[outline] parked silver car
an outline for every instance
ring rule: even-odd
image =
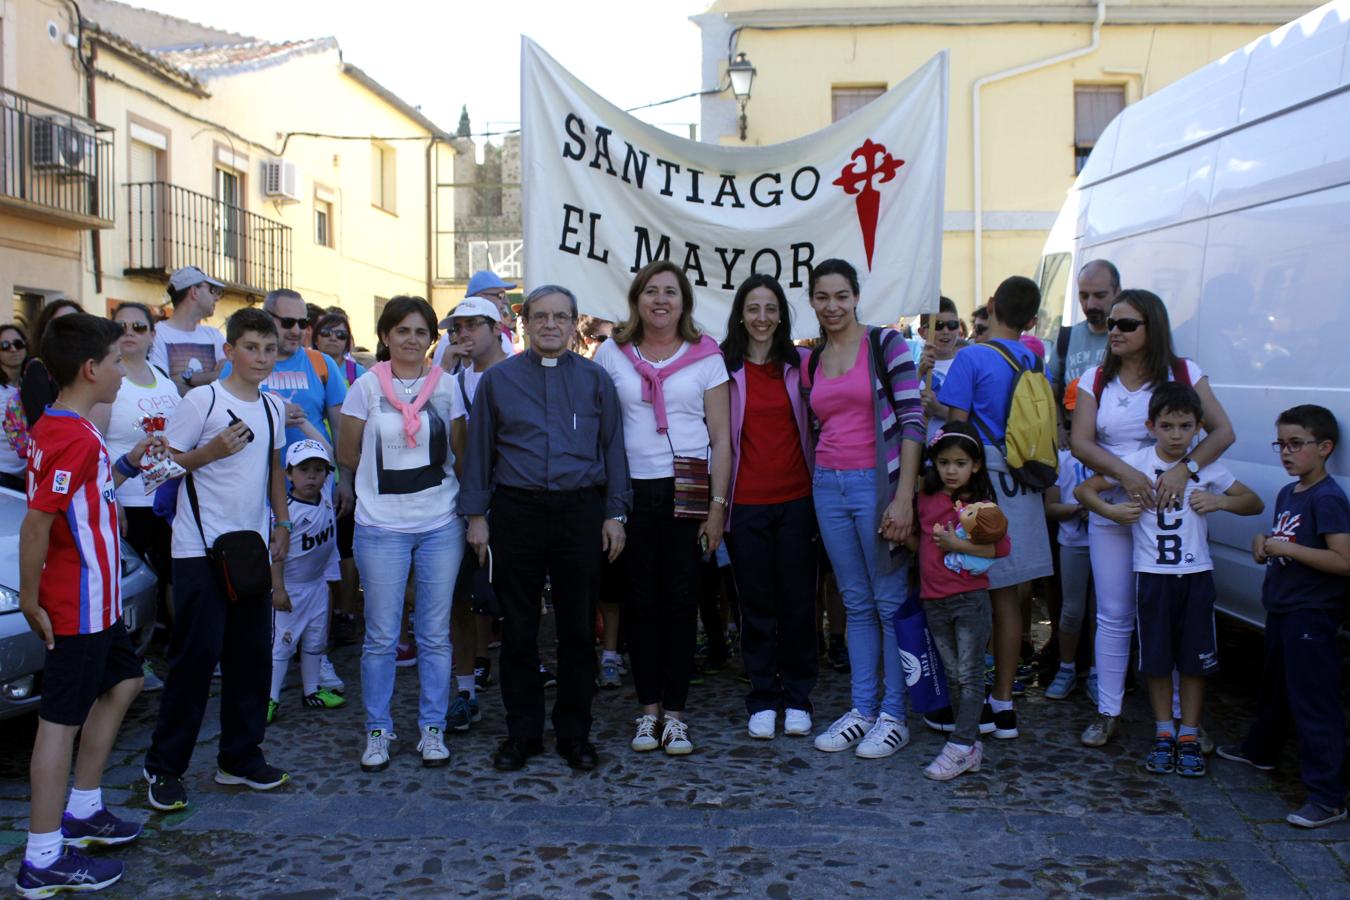
[[[45,650],[40,639],[31,629],[19,609],[19,528],[26,511],[26,499],[21,493],[0,488],[0,720],[36,711],[39,703]],[[123,621],[132,635],[134,644],[143,652],[151,637],[155,618],[158,579],[152,568],[123,540],[121,544],[122,572]]]

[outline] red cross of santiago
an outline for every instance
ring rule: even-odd
[[[850,160],[832,183],[841,187],[847,194],[856,195],[855,207],[863,239],[868,268],[871,269],[879,211],[880,194],[877,189],[880,185],[892,180],[905,162],[892,157],[884,145],[866,139],[863,144],[851,153]]]

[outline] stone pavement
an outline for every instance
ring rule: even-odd
[[[484,696],[484,720],[466,735],[451,735],[452,765],[424,770],[416,753],[416,670],[399,671],[395,722],[402,735],[388,771],[364,775],[357,766],[363,739],[355,647],[334,654],[351,702],[331,713],[305,709],[292,686],[266,742],[269,760],[290,770],[293,783],[266,796],[213,784],[214,700],[187,785],[193,805],[177,815],[154,814],[145,802],[139,768],[157,707],[156,695],[145,695],[134,705],[105,779],[105,797],[119,814],[148,822],[145,837],[123,853],[128,875],[112,895],[145,897],[222,896],[320,897],[437,895],[618,897],[647,893],[708,897],[941,896],[1350,897],[1350,824],[1307,833],[1282,822],[1302,800],[1292,751],[1274,777],[1215,758],[1205,780],[1152,776],[1141,767],[1151,730],[1141,691],[1128,698],[1124,737],[1101,751],[1082,748],[1076,738],[1091,712],[1081,690],[1069,701],[1048,702],[1035,687],[1020,704],[1021,739],[987,743],[984,769],[947,784],[928,783],[920,769],[940,750],[942,738],[918,726],[909,747],[881,762],[815,751],[807,737],[755,742],[745,736],[744,689],[732,670],[710,678],[690,696],[694,756],[680,759],[628,751],[635,702],[629,686],[597,696],[595,736],[603,766],[593,773],[573,774],[551,750],[513,775],[492,771],[489,757],[504,729],[496,688]],[[30,721],[0,723],[0,864],[12,884],[26,829]],[[1220,742],[1239,734],[1254,698],[1260,639],[1243,630],[1224,628],[1221,675],[1207,720]],[[847,707],[847,676],[825,671],[817,692],[817,731]]]

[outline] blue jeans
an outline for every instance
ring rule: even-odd
[[[866,717],[876,717],[880,693],[880,710],[905,722],[905,681],[893,624],[893,616],[907,598],[907,571],[903,568],[885,574],[878,572],[876,554],[878,520],[875,470],[833,470],[816,467],[813,476],[813,496],[821,537],[832,566],[847,615],[846,633],[851,670],[853,706]],[[877,669],[882,668],[884,687],[878,684]]]
[[[450,614],[454,583],[465,549],[465,527],[459,518],[437,530],[420,533],[404,533],[358,524],[355,531],[354,554],[364,587],[366,628],[361,661],[362,696],[366,711],[366,730],[394,730],[389,707],[394,686],[396,652],[410,568],[415,576],[414,629],[418,648],[419,726],[445,728],[451,677]]]

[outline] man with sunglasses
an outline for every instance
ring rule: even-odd
[[[175,271],[170,278],[167,292],[173,307],[172,315],[158,327],[148,357],[151,364],[170,374],[181,396],[192,388],[209,384],[216,381],[225,362],[224,336],[219,329],[200,323],[214,314],[216,304],[224,290],[224,284],[194,266],[186,266]]]
[[[949,415],[947,407],[937,401],[937,395],[955,357],[960,340],[961,323],[954,301],[942,295],[939,299],[939,311],[935,314],[921,314],[918,331],[923,343],[917,365],[923,404],[928,421],[927,432],[930,439],[939,431]]]

